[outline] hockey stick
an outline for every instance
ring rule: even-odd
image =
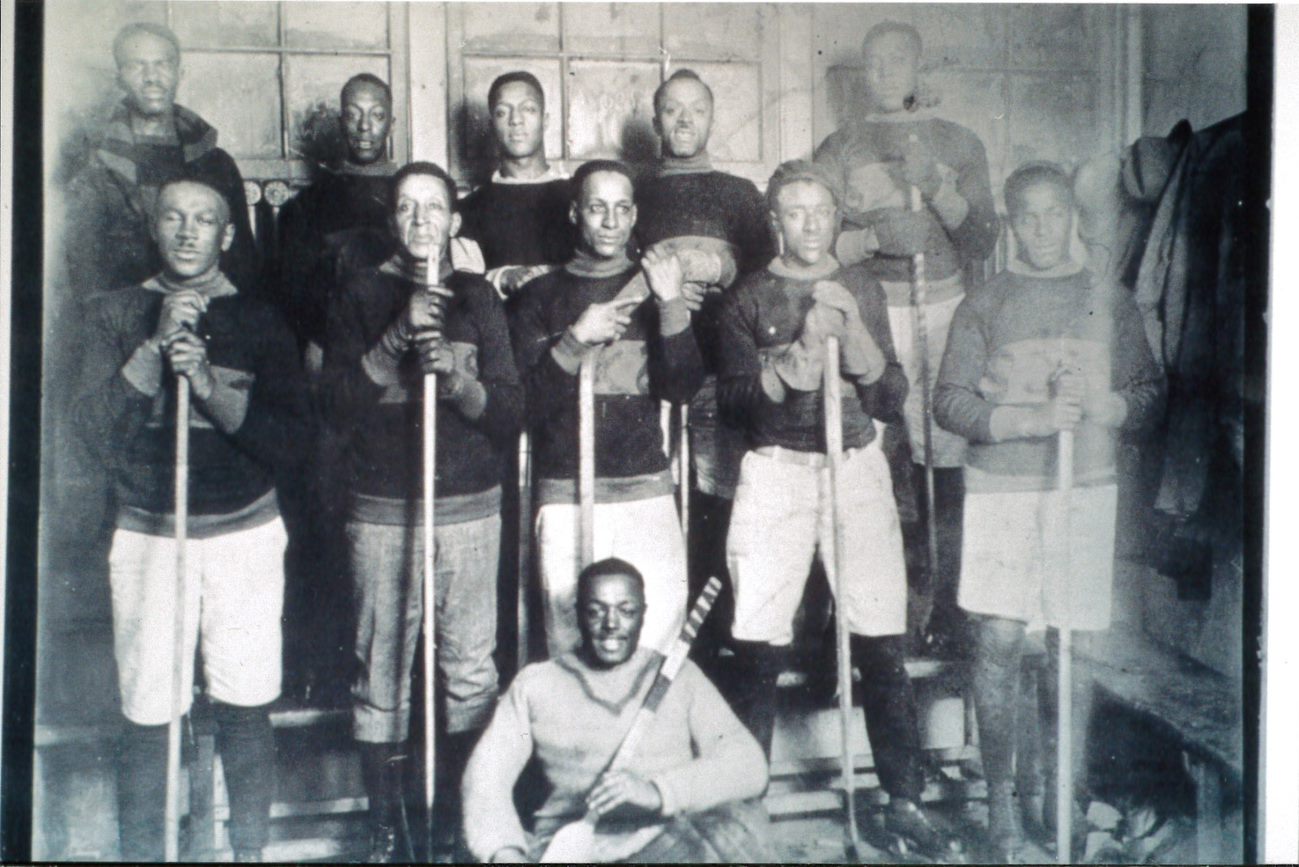
[[[436,463],[437,373],[426,373],[423,380],[422,431],[422,460],[423,550],[422,579],[424,647],[423,654],[423,669],[424,751],[426,764],[424,784],[424,804],[426,811],[425,835],[426,857],[432,860],[434,831],[434,806],[436,771],[435,666],[436,637],[435,554],[435,487]],[[431,292],[435,284],[440,251],[430,251],[427,261],[427,291]]]
[[[634,757],[636,750],[654,718],[656,711],[683,665],[699,629],[712,607],[721,588],[721,580],[714,576],[706,584],[670,651],[661,664],[656,677],[622,742],[604,773],[625,768]],[[595,830],[601,813],[590,809],[582,819],[562,827],[551,840],[540,859],[540,863],[590,863]]]
[[[1065,622],[1058,626],[1057,740],[1056,819],[1057,862],[1061,864],[1071,864],[1071,852],[1073,808],[1072,753],[1072,675],[1071,632],[1067,621],[1069,608],[1067,603],[1064,610]],[[1069,543],[1068,527],[1071,494],[1074,481],[1074,431],[1062,430],[1058,433],[1057,485],[1063,517],[1062,524],[1064,545]],[[1065,564],[1070,563],[1066,555]]]
[[[912,256],[913,275],[911,300],[915,330],[916,346],[920,363],[924,473],[927,508],[926,532],[931,600],[936,588],[938,565],[935,489],[933,461],[933,440],[928,328],[925,309],[927,291],[925,254],[921,252]],[[910,189],[910,205],[913,212],[921,212],[924,206],[920,189],[913,184]]]
[[[843,517],[841,513],[839,489],[843,449],[842,420],[842,391],[840,371],[838,338],[830,337],[826,339],[824,371],[824,417],[829,473],[829,487],[832,523],[832,547],[827,568],[832,580],[836,607],[835,618],[836,651],[841,732],[841,770],[848,830],[848,856],[855,861],[861,849],[855,808],[854,770],[851,746],[852,700],[852,664],[844,592]]]
[[[578,572],[594,561],[595,450],[594,409],[594,381],[597,350],[588,350],[581,360],[579,371],[579,444],[579,553]]]
[[[179,861],[180,790],[182,676],[186,590],[188,494],[190,383],[185,376],[177,376],[176,441],[174,476],[174,508],[176,555],[176,587],[174,597],[172,648],[171,714],[168,727],[165,817],[164,859],[172,864]]]

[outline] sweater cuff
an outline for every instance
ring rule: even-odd
[[[667,301],[658,301],[658,306],[660,317],[660,334],[664,337],[671,337],[684,331],[690,326],[690,313],[683,296],[679,295]]]
[[[162,354],[157,348],[151,347],[149,340],[139,345],[121,368],[122,375],[131,386],[146,397],[155,397],[160,390],[163,369]]]
[[[217,381],[210,396],[202,404],[206,413],[223,432],[233,434],[242,426],[247,414],[249,399],[248,392],[239,390]]]
[[[1008,440],[1025,438],[1029,436],[1027,429],[1027,413],[1032,411],[1020,407],[1006,406],[993,408],[987,418],[987,427],[988,439],[994,442],[1002,442]]]
[[[577,375],[582,360],[589,348],[574,336],[571,328],[565,330],[561,338],[551,349],[551,355],[560,368],[570,375]]]
[[[969,203],[956,189],[954,183],[945,179],[939,189],[930,200],[930,204],[945,228],[949,230],[954,230],[960,227],[965,221],[969,212]]]
[[[488,397],[486,389],[480,381],[465,376],[460,378],[453,392],[446,397],[465,418],[471,421],[475,421],[482,417],[485,410]]]
[[[659,792],[661,803],[661,815],[665,817],[671,817],[681,811],[680,799],[675,793],[665,774],[660,774],[653,777],[649,780]]]
[[[772,367],[786,385],[800,391],[815,391],[820,387],[824,368],[824,353],[813,351],[809,352],[796,342],[792,344],[774,359]]]
[[[373,348],[362,357],[362,368],[370,379],[380,387],[398,383],[398,363],[405,349],[405,342],[399,325],[395,324],[387,329]]]

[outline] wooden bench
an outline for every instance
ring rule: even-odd
[[[1093,647],[1076,654],[1077,674],[1093,683],[1096,693],[1139,715],[1181,749],[1196,790],[1197,818],[1197,861],[1203,863],[1241,862],[1244,856],[1239,812],[1243,779],[1242,702],[1239,689],[1229,678],[1132,631],[1116,627]]]

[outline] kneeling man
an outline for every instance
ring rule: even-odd
[[[688,660],[673,682],[630,764],[624,770],[605,772],[652,685],[662,657],[638,645],[645,612],[644,582],[636,567],[612,557],[590,565],[579,575],[577,610],[581,642],[576,650],[524,668],[504,695],[466,770],[463,791],[465,835],[474,857],[495,862],[535,861],[558,829],[595,809],[601,814],[591,859],[600,862],[765,862],[775,858],[766,841],[766,817],[756,800],[768,783],[762,750],[703,674]],[[534,754],[551,791],[534,816],[533,834],[526,833],[510,797],[521,772]]]

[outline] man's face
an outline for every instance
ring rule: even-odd
[[[154,236],[168,276],[179,279],[189,279],[206,275],[218,267],[220,254],[232,245],[234,233],[227,206],[218,193],[202,184],[183,182],[166,186],[158,199],[154,228]]]
[[[372,84],[362,82],[348,87],[343,94],[341,110],[341,121],[350,157],[353,162],[365,165],[371,164],[383,158],[386,153],[386,145],[392,123],[391,103],[382,89]]]
[[[172,111],[180,76],[179,57],[173,45],[165,39],[150,33],[136,33],[126,39],[120,47],[117,57],[119,84],[126,90],[128,103],[137,114],[147,117],[155,117]]]
[[[1037,270],[1046,270],[1062,264],[1068,260],[1072,219],[1072,206],[1069,195],[1056,183],[1045,182],[1035,184],[1022,191],[1010,218],[1011,225],[1018,247],[1018,257]]]
[[[582,245],[586,251],[604,259],[616,258],[625,251],[637,218],[632,182],[620,172],[598,171],[587,177],[579,194],[579,201],[572,206],[569,217],[579,229]]]
[[[832,194],[823,185],[810,181],[797,181],[781,188],[777,196],[777,208],[772,214],[773,227],[783,240],[784,256],[804,266],[814,265],[830,254],[838,220],[838,213]]]
[[[707,89],[699,82],[684,78],[670,81],[662,94],[654,122],[655,128],[668,154],[678,158],[687,158],[695,156],[706,148],[713,118],[713,105]]]
[[[542,96],[526,82],[510,82],[498,90],[495,102],[491,108],[491,120],[496,141],[503,152],[510,157],[518,159],[530,157],[540,152],[543,147],[543,136],[549,120],[544,111]]]
[[[645,608],[643,594],[634,580],[627,575],[604,575],[592,580],[578,602],[578,622],[587,657],[592,663],[602,667],[610,668],[625,662],[636,650],[643,624]]]
[[[416,260],[426,260],[431,254],[440,259],[445,252],[449,238],[459,229],[460,216],[454,213],[448,189],[440,178],[430,175],[415,174],[405,178],[395,192],[393,219],[395,234],[408,256]]]
[[[865,77],[870,97],[876,110],[887,112],[899,111],[905,108],[907,99],[916,93],[919,57],[914,42],[902,33],[885,33],[869,41],[864,47]]]

